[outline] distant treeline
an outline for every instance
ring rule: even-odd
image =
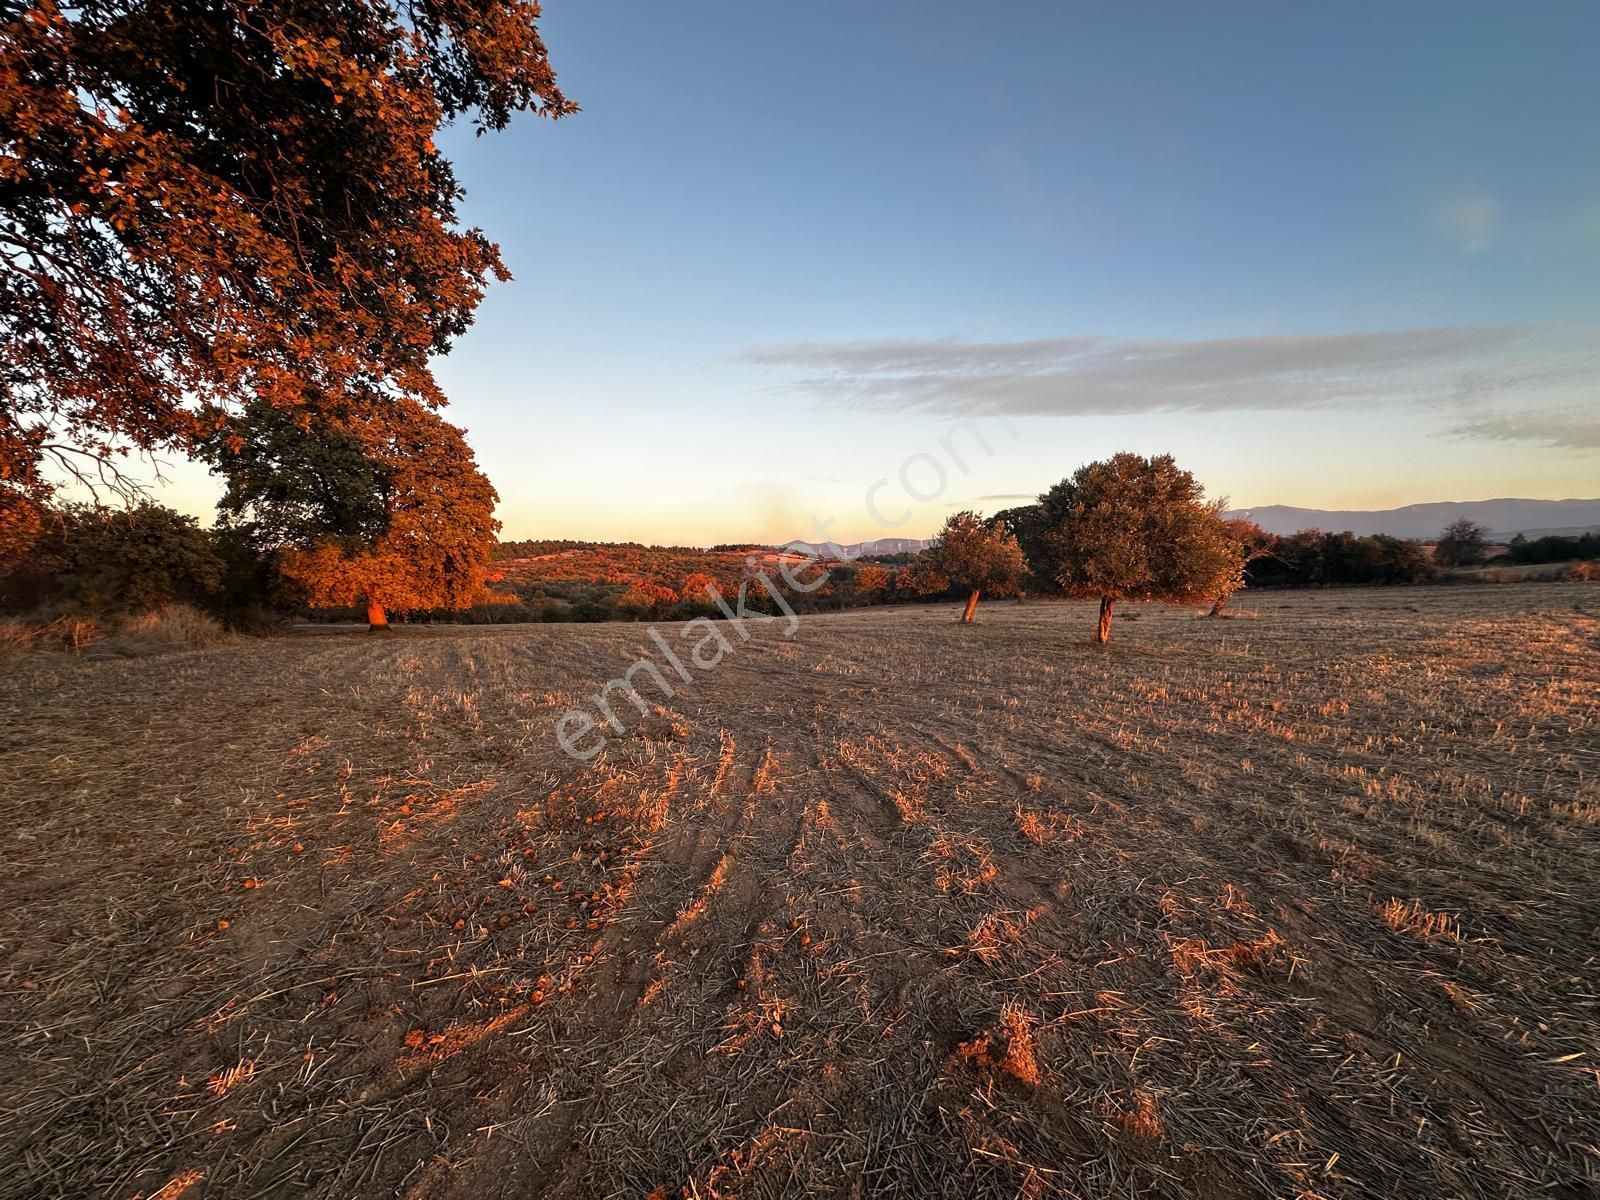
[[[1507,546],[1507,557],[1516,564],[1539,564],[1600,558],[1600,531],[1592,531],[1574,536],[1552,535],[1530,539],[1520,534],[1513,538]]]
[[[757,568],[790,608],[800,613],[960,598],[963,590],[938,571],[933,552],[901,553],[848,562],[819,562],[794,575],[806,588],[791,586],[776,565],[773,548],[754,543],[725,544],[707,549],[528,538],[498,544],[485,584],[466,608],[406,609],[395,614],[402,620],[495,623],[679,619],[720,614],[708,586],[732,604],[744,586],[746,609],[771,612],[780,608],[764,584],[754,582]],[[276,619],[363,620],[362,609],[312,606],[236,530],[203,528],[192,519],[152,503],[124,512],[67,504],[51,511],[29,552],[0,573],[0,611],[42,622],[67,614],[113,624],[120,616],[187,604],[236,628],[262,625]],[[1462,577],[1442,571],[1422,541],[1307,530],[1287,537],[1259,533],[1252,543],[1244,581],[1251,588],[1413,584]],[[1487,564],[1536,564],[1600,558],[1600,533],[1513,539],[1505,553]],[[1049,593],[1042,581],[1023,575],[1024,594]]]
[[[1429,581],[1439,572],[1424,542],[1381,535],[1359,536],[1349,532],[1332,533],[1312,530],[1285,536],[1267,536],[1260,555],[1246,566],[1247,586],[1262,587],[1337,585],[1411,584]]]
[[[691,554],[700,552],[700,547],[676,546],[651,546],[637,542],[601,542],[559,539],[524,539],[498,542],[492,554],[492,559],[499,560],[541,557],[573,550],[615,549],[632,550],[663,550],[681,554]],[[709,547],[710,552],[766,551],[774,548],[751,543],[739,544],[719,544]]]

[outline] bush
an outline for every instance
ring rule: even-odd
[[[1434,578],[1438,573],[1421,542],[1382,535],[1358,536],[1349,532],[1333,533],[1310,530],[1275,539],[1246,567],[1246,582],[1250,587],[1422,583]]]
[[[20,618],[0,618],[0,658],[13,657],[29,653],[35,649],[36,628]]]
[[[55,617],[9,618],[0,624],[0,651],[12,656],[36,652],[77,652],[102,639],[104,631],[94,620],[78,615],[65,615]]]
[[[45,651],[79,651],[104,637],[104,629],[93,620],[80,615],[71,614],[33,621],[32,626],[33,630],[32,649]]]
[[[1600,531],[1592,531],[1574,536],[1550,535],[1531,539],[1519,534],[1509,542],[1508,555],[1517,564],[1538,564],[1600,558]]]
[[[124,619],[108,642],[111,647],[125,653],[135,654],[182,648],[201,648],[229,641],[231,636],[216,618],[186,604],[171,604],[155,610]]]
[[[40,608],[71,609],[97,614],[148,612],[173,603],[205,604],[217,598],[226,567],[210,535],[191,518],[148,502],[122,512],[81,504],[69,504],[45,514],[39,537],[6,577],[3,600],[14,612]]]
[[[53,617],[10,618],[0,622],[0,655],[9,656],[39,652],[80,652],[93,645],[109,652],[132,656],[188,648],[200,648],[228,642],[233,637],[217,619],[189,605],[173,604],[151,611],[121,618],[112,627],[82,615],[70,614]]]

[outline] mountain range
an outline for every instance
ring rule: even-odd
[[[1541,500],[1509,498],[1476,501],[1421,503],[1385,510],[1329,510],[1273,505],[1234,510],[1227,515],[1250,518],[1271,533],[1285,535],[1311,528],[1334,532],[1348,531],[1358,535],[1383,534],[1405,538],[1432,539],[1448,524],[1460,518],[1471,520],[1495,536],[1509,537],[1520,532],[1532,537],[1552,533],[1578,533],[1600,525],[1600,499]]]
[[[1329,510],[1276,505],[1231,510],[1225,515],[1251,519],[1273,534],[1288,535],[1308,528],[1368,535],[1380,533],[1402,538],[1433,539],[1449,523],[1465,517],[1483,527],[1494,537],[1505,539],[1519,533],[1532,537],[1554,534],[1574,535],[1600,527],[1600,498],[1551,500],[1500,498],[1480,501],[1432,502],[1378,510]],[[933,539],[889,538],[853,543],[790,541],[783,548],[822,557],[843,559],[920,551],[933,544]]]
[[[885,538],[849,544],[843,544],[831,541],[823,542],[792,541],[785,543],[782,548],[817,557],[848,560],[857,557],[870,557],[902,553],[916,553],[933,545],[933,539]]]

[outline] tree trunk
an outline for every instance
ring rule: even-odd
[[[387,633],[389,629],[384,608],[378,600],[369,598],[367,605],[367,616],[369,623],[369,632],[376,633]]]
[[[972,622],[979,599],[980,595],[980,589],[973,589],[970,593],[961,620],[964,624]]]
[[[1108,642],[1112,628],[1114,600],[1109,597],[1102,597],[1100,604],[1100,612],[1096,640],[1100,643]]]
[[[1215,600],[1209,614],[1210,616],[1215,617],[1221,616],[1229,599],[1230,593],[1223,591]]]

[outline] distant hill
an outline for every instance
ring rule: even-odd
[[[1494,537],[1506,539],[1520,532],[1531,538],[1550,534],[1576,535],[1600,528],[1600,498],[1551,500],[1501,498],[1492,500],[1424,503],[1383,510],[1327,510],[1280,505],[1231,510],[1226,515],[1253,519],[1270,533],[1285,535],[1312,528],[1333,532],[1349,531],[1358,535],[1385,534],[1402,538],[1433,539],[1449,522],[1465,517],[1484,527]],[[782,548],[804,554],[845,559],[918,552],[932,545],[935,539],[887,538],[850,544],[797,540],[784,543]]]
[[[933,544],[931,539],[884,538],[851,544],[842,544],[835,542],[810,542],[797,540],[785,543],[783,548],[814,556],[841,559],[919,552]]]
[[[1311,528],[1334,532],[1350,531],[1358,535],[1383,534],[1406,538],[1433,539],[1449,522],[1466,517],[1495,535],[1508,537],[1523,531],[1533,536],[1555,530],[1578,533],[1600,526],[1600,499],[1543,500],[1503,498],[1479,501],[1421,503],[1387,510],[1326,510],[1276,505],[1230,511],[1229,516],[1249,517],[1271,533],[1285,535]]]

